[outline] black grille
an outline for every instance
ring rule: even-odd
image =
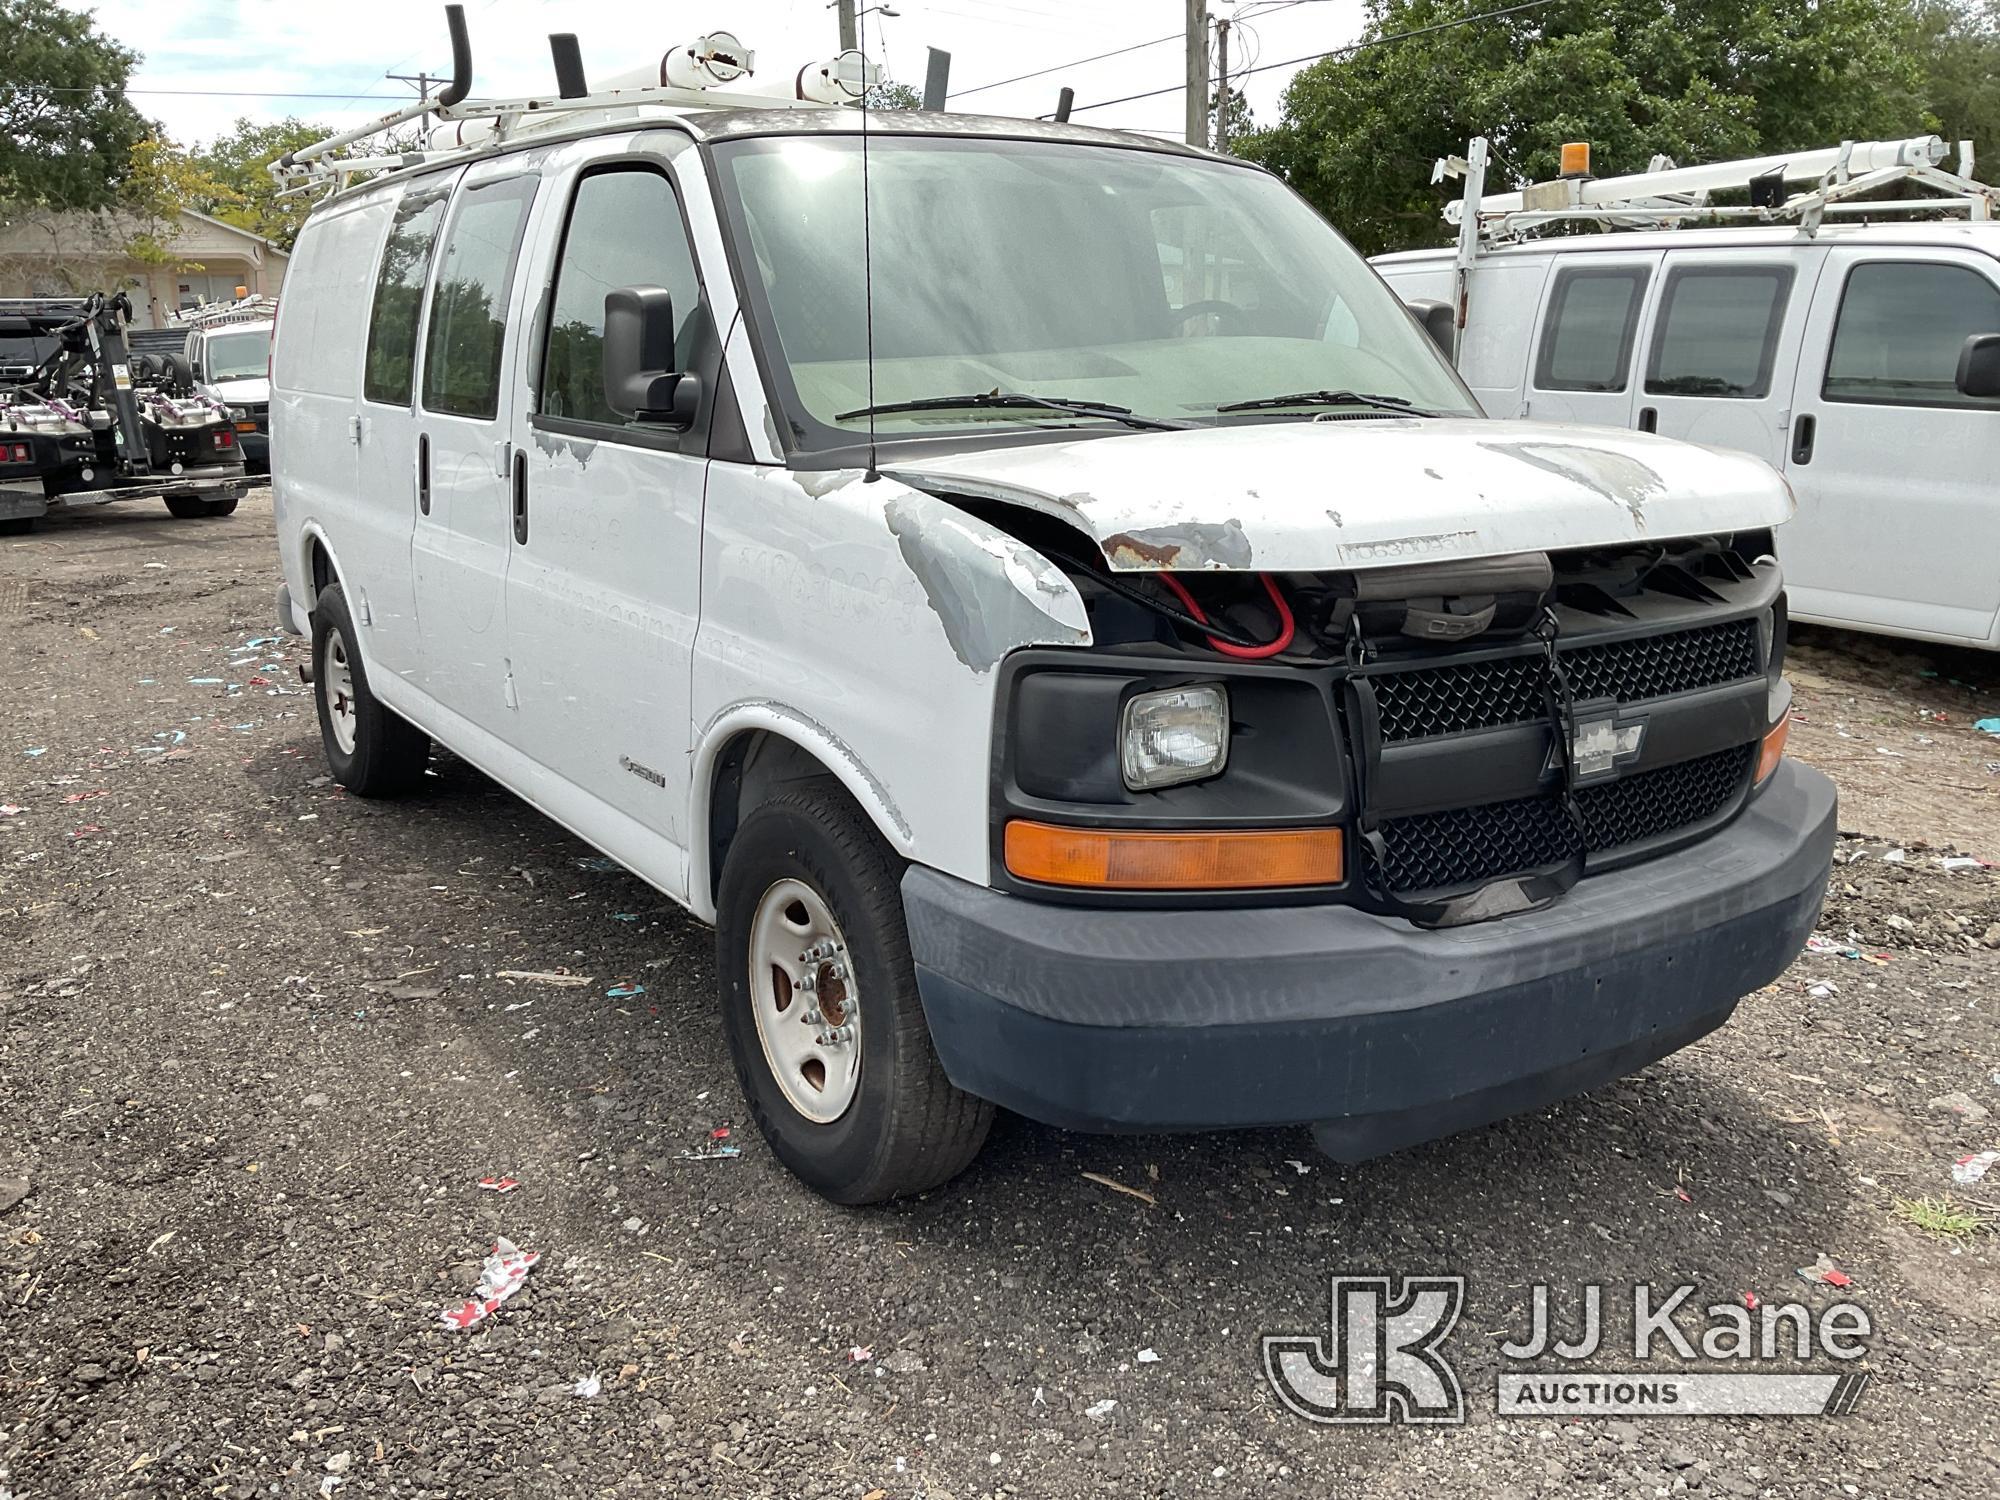
[[[1387,820],[1381,825],[1381,848],[1367,851],[1376,887],[1396,894],[1461,887],[1564,862],[1577,852],[1578,836],[1558,796],[1549,795]],[[1745,745],[1579,790],[1576,799],[1583,823],[1582,844],[1588,852],[1601,852],[1656,837],[1703,821],[1723,811],[1741,789],[1757,746]]]
[[[1610,698],[1622,702],[1639,701],[1757,676],[1761,671],[1757,623],[1748,618],[1596,645],[1562,648],[1561,657],[1574,699]],[[1543,657],[1536,653],[1499,659],[1387,673],[1372,678],[1383,740],[1391,742],[1536,721],[1545,717]]]
[[[1561,657],[1572,695],[1575,699],[1614,698],[1622,702],[1655,698],[1755,676],[1762,671],[1756,621],[1746,618],[1675,632],[1640,637],[1569,650]]]

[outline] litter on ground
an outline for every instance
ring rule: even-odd
[[[539,1252],[523,1251],[504,1236],[496,1240],[493,1250],[485,1259],[479,1280],[471,1297],[459,1305],[442,1309],[440,1322],[448,1328],[471,1329],[491,1315],[524,1284],[530,1271],[540,1258]]]
[[[1954,1182],[1961,1186],[1972,1186],[1979,1183],[1996,1162],[2000,1162],[2000,1151],[1989,1150],[1959,1158],[1954,1164],[1951,1173]]]
[[[1852,1285],[1851,1278],[1837,1267],[1823,1252],[1812,1266],[1797,1268],[1796,1274],[1802,1279],[1813,1284],[1821,1284],[1842,1288]]]

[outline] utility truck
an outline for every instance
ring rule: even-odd
[[[1513,192],[1486,192],[1487,143],[1437,166],[1437,179],[1464,174],[1465,196],[1445,206],[1457,247],[1379,257],[1375,265],[1398,294],[1448,330],[1460,371],[1490,415],[1610,425],[1750,453],[1782,473],[1797,496],[1798,513],[1776,533],[1793,618],[1953,644],[2000,648],[2000,219],[2000,191],[1975,179],[1971,143],[1959,143],[1955,171],[1944,170],[1945,142],[1928,135],[1683,168],[1659,157],[1645,173],[1597,180],[1588,175],[1588,151],[1572,150],[1573,175]]]
[[[704,36],[627,75],[591,82],[572,38],[552,38],[559,88],[549,96],[473,99],[469,36],[451,7],[456,66],[419,151],[370,148],[414,109],[308,146],[273,164],[279,183],[315,194],[277,314],[271,411],[282,625],[308,637],[325,754],[337,780],[362,796],[417,791],[438,741],[716,927],[715,1002],[750,1110],[781,1162],[833,1199],[865,1203],[938,1185],[971,1161],[998,1106],[1076,1130],[1147,1131],[1300,1124],[1346,1160],[1484,1124],[1626,1074],[1710,1032],[1791,961],[1817,920],[1836,827],[1832,784],[1786,758],[1785,599],[1771,536],[1792,510],[1785,484],[1759,459],[1648,434],[1491,419],[1367,262],[1273,176],[1202,150],[1062,122],[854,108],[873,70],[852,54],[802,71],[780,97],[724,90],[753,63],[736,37]]]

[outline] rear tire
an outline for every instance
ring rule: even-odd
[[[200,519],[208,514],[207,503],[198,497],[190,496],[170,496],[165,497],[165,504],[174,518],[181,519]]]
[[[0,520],[0,536],[19,536],[28,534],[34,529],[37,518],[32,516],[11,518]]]
[[[358,795],[385,798],[407,792],[423,778],[430,757],[429,737],[384,706],[371,693],[357,643],[358,637],[340,584],[329,584],[319,595],[311,617],[315,696],[325,755],[335,780]]]
[[[238,507],[240,496],[226,499],[209,501],[204,502],[203,514],[210,517],[225,517],[234,513]]]
[[[718,899],[717,962],[726,1036],[750,1111],[779,1161],[810,1186],[838,1204],[870,1204],[939,1186],[968,1166],[986,1140],[994,1106],[952,1086],[935,1055],[917,988],[900,895],[901,863],[837,782],[822,779],[778,793],[748,816],[728,852]],[[841,1045],[802,1044],[782,1028],[806,1027],[815,1035],[844,1021],[850,1025],[856,1075],[835,1119],[816,1120],[793,1100],[804,1091],[809,1108],[811,1069],[817,1062],[826,1087],[835,1088]],[[829,945],[825,958],[802,964],[818,978],[815,991],[792,985],[759,959],[770,931],[773,899],[784,922],[775,935],[797,934],[805,952]],[[786,950],[777,956],[792,967],[797,956]]]

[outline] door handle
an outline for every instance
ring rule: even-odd
[[[1808,414],[1795,418],[1793,437],[1792,462],[1798,465],[1808,464],[1812,459],[1816,435],[1816,417]]]
[[[514,455],[512,481],[514,537],[517,543],[525,545],[528,539],[527,476],[525,453],[517,450]]]
[[[1657,409],[1653,407],[1645,407],[1640,409],[1637,420],[1637,427],[1639,431],[1650,433],[1657,433],[1658,417]]]
[[[427,515],[431,512],[430,446],[427,434],[419,434],[417,442],[417,488],[419,509],[422,514]]]

